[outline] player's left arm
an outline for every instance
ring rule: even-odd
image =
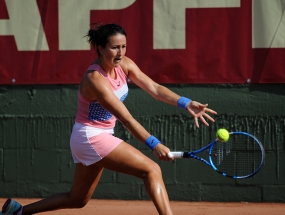
[[[155,99],[178,107],[178,100],[182,97],[165,87],[157,83],[150,78],[142,72],[136,64],[129,58],[125,56],[121,64],[122,68],[127,74],[131,81],[148,93]],[[206,113],[218,114],[215,111],[207,108],[208,104],[202,104],[198,102],[194,101],[189,101],[185,106],[185,108],[194,118],[196,126],[199,127],[198,119],[200,119],[205,125],[209,125],[205,119],[206,118],[214,123],[214,119]]]
[[[166,103],[177,106],[177,102],[180,97],[179,95],[173,92],[167,88],[155,82],[141,71],[137,65],[129,58],[125,56],[121,64],[121,65],[123,69],[127,74],[131,81],[134,83],[153,97],[154,99],[159,100]]]

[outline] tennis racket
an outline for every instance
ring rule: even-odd
[[[173,151],[168,153],[168,157],[181,158],[193,158],[198,160],[212,167],[215,171],[219,173],[223,176],[229,177],[235,179],[242,179],[251,177],[255,175],[261,168],[263,166],[265,155],[264,149],[260,141],[254,136],[245,132],[229,132],[230,136],[228,142],[221,142],[217,139],[216,139],[206,146],[198,150],[192,151],[193,152]],[[205,160],[205,159],[196,155],[204,151],[208,152],[208,156],[209,160]]]

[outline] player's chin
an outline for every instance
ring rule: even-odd
[[[119,63],[113,63],[113,65],[112,63],[113,67],[117,67],[121,64]]]

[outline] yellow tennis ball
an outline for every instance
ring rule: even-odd
[[[225,142],[228,141],[229,137],[229,133],[226,129],[222,128],[223,129],[219,129],[216,134],[217,139],[221,142]]]

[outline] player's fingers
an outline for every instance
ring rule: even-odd
[[[206,120],[205,120],[203,116],[200,116],[200,120],[206,125],[209,126],[209,125]]]
[[[210,116],[206,113],[203,115],[209,120],[213,122],[215,122],[215,120]]]
[[[211,109],[207,108],[205,108],[205,112],[208,112],[213,114],[217,114],[217,112]]]
[[[166,153],[161,152],[160,154],[159,152],[158,158],[159,160],[164,161],[168,161],[169,159],[169,158]]]
[[[199,124],[198,119],[196,116],[194,119],[196,127],[199,128]]]
[[[168,160],[172,160],[173,161],[174,160],[174,156],[170,153],[167,154]]]
[[[168,161],[172,159],[170,158],[166,155],[167,156],[161,156],[160,159],[162,161]]]
[[[174,157],[173,156],[169,156],[168,152],[165,156],[166,160],[169,161],[174,160]]]
[[[161,154],[159,154],[158,157],[159,160],[163,160],[163,158]]]

